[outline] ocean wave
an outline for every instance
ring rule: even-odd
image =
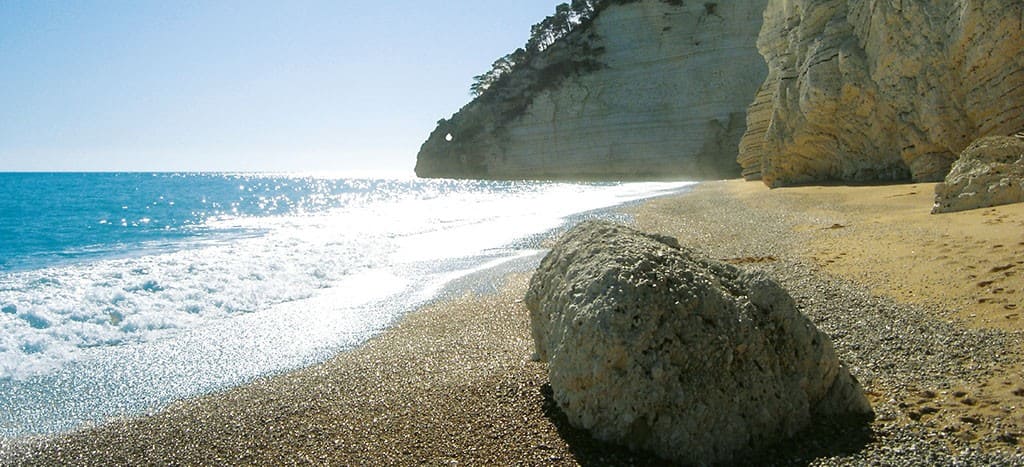
[[[345,181],[353,191],[341,199],[309,201],[320,208],[282,213],[272,210],[260,215],[211,215],[194,227],[204,233],[178,239],[165,248],[139,249],[0,273],[0,388],[16,396],[0,396],[8,411],[9,434],[66,429],[80,421],[173,400],[322,359],[329,353],[362,342],[407,311],[437,294],[444,284],[484,267],[536,252],[537,245],[527,240],[562,225],[570,215],[682,189],[688,184],[608,184],[588,185],[512,182],[401,181]],[[60,405],[79,407],[81,393],[95,394],[95,401],[73,414]],[[19,399],[35,393],[31,388],[47,388],[50,400]],[[46,414],[30,408],[41,403],[56,407]],[[246,192],[255,182],[240,178],[238,190]],[[156,367],[167,378],[147,382]]]

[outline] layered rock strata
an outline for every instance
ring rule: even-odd
[[[760,274],[745,273],[732,266],[706,259],[678,245],[675,239],[643,233],[608,222],[584,222],[563,236],[543,261],[530,283],[526,298],[538,358],[549,362],[549,376],[555,399],[573,425],[589,430],[597,438],[647,450],[680,463],[705,465],[728,462],[768,444],[790,437],[819,417],[869,419],[873,413],[858,383],[837,359],[830,340],[796,309],[793,300],[777,283]]]
[[[487,92],[438,125],[418,153],[416,173],[422,177],[567,179],[716,178],[737,176],[736,148],[745,128],[747,106],[766,75],[766,67],[755,46],[766,0],[707,2],[642,0],[630,2],[611,2],[589,24],[552,45],[526,65],[510,73],[501,90]]]
[[[989,137],[980,139],[964,150],[943,183],[936,186],[936,198],[932,213],[952,212],[1013,203],[1024,202],[1024,133],[1016,137]]]
[[[987,135],[1007,135],[1024,129],[1024,2],[1001,0],[769,0],[757,44],[768,65],[768,75],[750,108],[738,159],[746,179],[763,179],[770,187],[831,180],[865,182],[913,178],[919,181],[941,181],[958,154],[974,140]]]

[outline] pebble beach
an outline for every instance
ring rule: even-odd
[[[830,427],[827,420],[788,443],[758,453],[749,461],[764,465],[1024,465],[1024,370],[1022,320],[1024,312],[1024,204],[931,216],[934,183],[864,187],[828,186],[770,189],[759,183],[727,181],[702,183],[691,192],[652,200],[626,209],[639,229],[677,237],[682,245],[702,249],[708,256],[746,268],[765,270],[791,292],[801,310],[832,339],[839,356],[864,387],[877,415],[873,424],[854,428]],[[511,273],[484,288],[476,287],[421,308],[363,346],[315,366],[199,398],[179,402],[156,414],[113,421],[55,437],[21,440],[0,445],[0,465],[196,465],[200,464],[323,465],[469,464],[480,465],[662,465],[662,460],[597,441],[569,425],[551,400],[544,364],[530,361],[533,348],[523,296],[530,273]]]

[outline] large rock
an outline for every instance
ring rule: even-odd
[[[1006,204],[1024,202],[1024,135],[1017,137],[989,137],[980,139],[964,150],[943,183],[936,186],[936,198],[932,213],[939,213],[959,211]]]
[[[971,142],[983,136],[1009,134],[1024,129],[1024,2],[1001,0],[769,0],[757,46],[768,64],[768,75],[748,111],[747,131],[741,142],[739,160],[747,179],[762,179],[771,187],[832,180],[864,182],[910,178],[920,181],[942,181],[956,157]]]
[[[512,72],[502,90],[485,93],[447,120],[441,120],[417,155],[416,173],[422,177],[597,179],[678,178],[702,179],[734,177],[740,175],[735,152],[746,125],[746,108],[768,71],[755,45],[766,0],[707,2],[642,0],[638,1],[608,1],[593,22],[556,43],[524,67]]]
[[[573,425],[589,430],[595,437],[650,451],[674,461],[704,464],[726,462],[759,447],[792,436],[817,418],[870,417],[873,412],[858,383],[838,361],[829,338],[796,310],[792,298],[769,278],[703,258],[666,237],[650,235],[611,223],[591,221],[581,224],[567,233],[544,259],[532,280],[526,297],[538,359],[547,360],[554,397]]]

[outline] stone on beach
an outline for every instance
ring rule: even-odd
[[[936,186],[936,197],[932,212],[937,213],[953,212],[1020,202],[1024,202],[1024,137],[1008,137],[992,136],[977,140],[964,150],[943,183]]]
[[[549,377],[555,400],[574,425],[588,430],[597,438],[651,451],[670,460],[700,464],[726,462],[796,434],[819,417],[868,419],[874,415],[860,385],[837,359],[830,340],[797,310],[791,297],[777,283],[761,274],[744,272],[732,266],[703,258],[689,249],[681,248],[673,238],[647,234],[614,223],[589,221],[567,232],[542,262],[526,294],[537,358],[549,361]]]

